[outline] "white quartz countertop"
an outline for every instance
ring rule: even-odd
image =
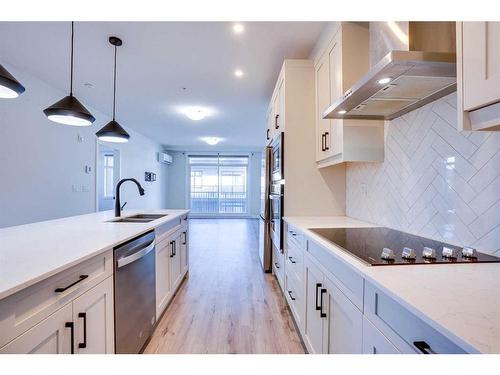
[[[114,219],[114,211],[107,211],[11,227],[0,229],[0,300],[14,293],[112,248],[117,245],[188,213],[188,210],[123,210],[122,217],[130,216],[140,213],[153,213],[164,214],[168,216],[145,223],[121,223],[107,222]]]
[[[380,267],[367,265],[308,229],[312,228],[368,227],[375,225],[347,217],[339,216],[337,217],[288,217],[284,219],[316,242],[331,250],[333,254],[343,260],[370,282],[374,284],[437,330],[467,351],[485,353],[500,353],[500,263],[466,264],[444,264],[411,266],[413,265],[384,266]]]

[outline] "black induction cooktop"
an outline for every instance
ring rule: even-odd
[[[462,248],[445,243],[413,235],[403,232],[383,227],[370,227],[368,228],[319,228],[310,230],[330,242],[340,247],[350,254],[367,263],[374,266],[391,265],[436,264],[477,263],[496,262],[500,262],[500,258],[478,252],[475,257],[462,257]],[[424,248],[435,249],[435,258],[426,258],[422,256]],[[407,259],[402,256],[404,247],[405,248],[414,250],[414,259]],[[457,256],[453,258],[442,256],[443,248],[448,252],[455,251]],[[393,259],[383,259],[381,255],[384,250],[392,254]]]

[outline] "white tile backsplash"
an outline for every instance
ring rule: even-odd
[[[349,163],[346,170],[347,203],[346,208],[348,216],[458,245],[472,245],[484,252],[500,254],[500,132],[457,132],[456,127],[456,94],[451,94],[446,97],[420,108],[386,124],[385,162],[381,163]]]

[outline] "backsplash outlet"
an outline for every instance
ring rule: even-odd
[[[348,163],[346,170],[346,211],[349,216],[419,235],[459,245],[471,245],[483,252],[500,254],[500,132],[458,132],[456,126],[456,92],[391,121],[386,123],[385,142],[385,161],[381,163]]]

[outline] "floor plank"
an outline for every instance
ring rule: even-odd
[[[149,353],[254,353],[266,354],[295,353],[304,353],[303,347],[276,281],[274,277],[261,271],[258,255],[258,221],[250,219],[190,219],[190,270],[189,275],[158,324],[151,340],[144,352]]]

